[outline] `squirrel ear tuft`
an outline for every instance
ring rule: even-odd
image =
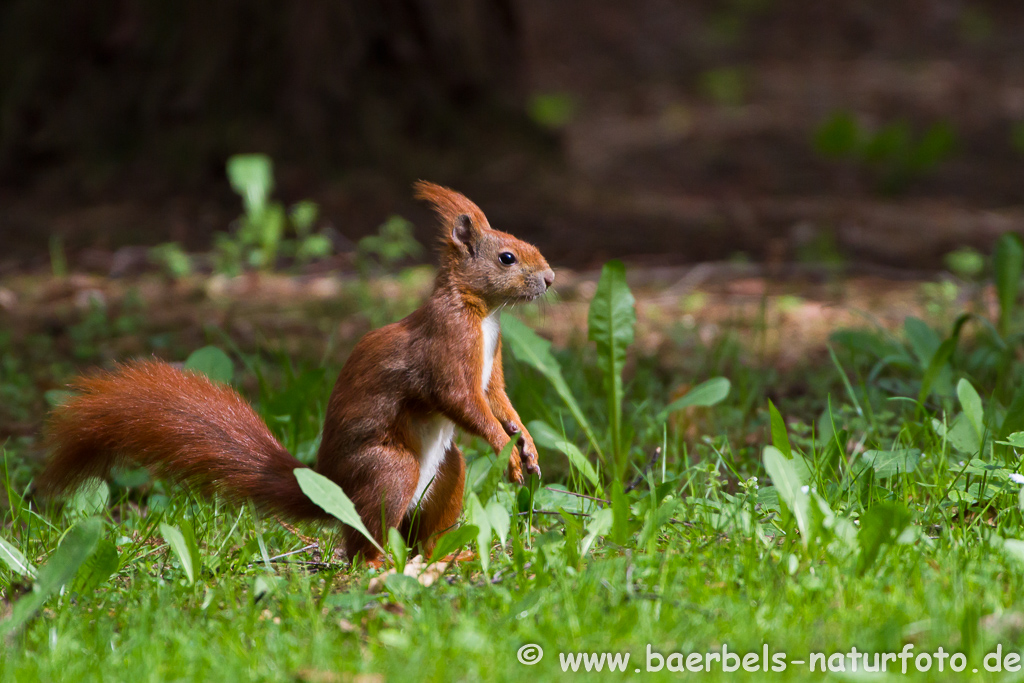
[[[441,221],[444,239],[452,243],[471,246],[484,229],[489,228],[489,223],[480,209],[471,201],[463,195],[448,188],[432,183],[420,180],[413,184],[415,198],[429,202]]]
[[[471,217],[467,214],[462,214],[456,218],[451,231],[451,238],[455,243],[463,245],[467,247],[472,256],[475,252],[477,239],[479,236],[479,231]]]

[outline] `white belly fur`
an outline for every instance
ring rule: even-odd
[[[448,449],[452,441],[454,433],[454,423],[439,414],[435,414],[421,422],[418,426],[421,448],[419,455],[420,469],[419,478],[414,496],[409,505],[410,512],[418,506],[426,491],[432,488],[433,481]]]
[[[429,490],[454,436],[454,423],[439,414],[435,414],[419,423],[417,427],[420,444],[419,460],[420,464],[420,474],[415,493],[409,507],[410,512],[415,509]],[[481,333],[481,349],[483,364],[481,386],[485,392],[489,384],[500,327],[497,318],[497,313],[493,313],[482,320]]]
[[[500,330],[497,311],[483,318],[481,329],[482,343],[482,353],[483,367],[481,379],[481,388],[486,392],[490,381],[492,372],[494,359]]]

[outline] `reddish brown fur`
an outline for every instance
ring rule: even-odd
[[[144,361],[120,366],[114,371],[78,378],[71,386],[80,393],[52,414],[48,426],[48,441],[52,454],[36,485],[51,493],[69,489],[89,477],[106,475],[112,466],[134,460],[163,475],[195,486],[206,493],[217,492],[233,500],[252,499],[263,511],[296,519],[325,518],[326,514],[302,493],[291,470],[302,466],[277,441],[248,404],[229,387],[213,383],[203,375],[182,372],[163,362]]]
[[[355,347],[340,374],[330,400],[315,469],[340,485],[354,503],[369,531],[381,542],[387,527],[399,527],[410,541],[429,553],[438,534],[455,524],[461,512],[465,467],[461,451],[451,443],[415,514],[408,512],[420,476],[420,429],[424,422],[444,417],[463,430],[481,437],[498,453],[513,436],[518,442],[509,462],[509,478],[521,482],[523,469],[539,474],[535,445],[505,393],[499,339],[486,394],[482,388],[482,319],[507,302],[532,299],[545,291],[554,275],[536,248],[490,227],[479,208],[460,194],[423,181],[416,185],[417,196],[432,203],[442,221],[444,246],[434,292],[422,307],[403,320],[368,333]],[[119,459],[132,457],[163,475],[236,499],[250,498],[262,509],[296,519],[326,519],[325,513],[302,494],[291,470],[301,465],[279,445],[249,406],[233,391],[156,361],[131,364],[74,385],[83,393],[55,412],[49,430],[53,454],[40,481],[49,491],[63,490],[89,476],[103,476]],[[377,558],[377,550],[355,531],[345,527],[345,546],[350,557]],[[508,250],[518,258],[513,266],[499,264],[498,255]]]

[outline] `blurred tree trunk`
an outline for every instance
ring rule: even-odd
[[[248,148],[331,163],[379,158],[410,141],[444,141],[470,118],[519,111],[520,33],[513,0],[223,0],[212,2],[197,0],[8,0],[0,5],[0,167],[9,179],[37,165],[78,159],[117,164],[143,154],[184,173],[219,168],[225,155]]]

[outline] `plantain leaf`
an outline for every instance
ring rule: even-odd
[[[792,458],[792,449],[784,419],[773,403],[769,399],[769,406],[771,427],[772,445],[776,448],[788,459]]]
[[[978,393],[968,380],[964,378],[960,380],[957,386],[957,394],[965,416],[973,428],[980,442],[985,430],[984,419],[984,413],[982,401]]]
[[[100,585],[116,572],[119,566],[119,557],[116,546],[111,540],[101,539],[98,543],[94,551],[82,566],[78,573],[74,586],[75,590],[83,594],[90,592]]]
[[[506,543],[511,525],[511,520],[509,511],[496,500],[492,500],[485,506],[492,530],[497,534],[503,547]]]
[[[471,493],[468,502],[467,511],[470,524],[476,526],[478,530],[476,540],[482,569],[486,573],[489,568],[492,533],[490,518],[489,514],[476,495]]]
[[[193,352],[185,362],[184,369],[204,374],[213,381],[226,384],[231,382],[233,377],[233,364],[229,356],[220,348],[213,346],[206,346]]]
[[[620,477],[625,468],[624,447],[622,436],[622,404],[624,396],[622,381],[622,371],[625,364],[627,348],[634,342],[636,318],[634,298],[627,285],[624,264],[618,260],[612,260],[604,265],[594,297],[590,304],[588,316],[588,338],[596,343],[598,365],[603,377],[604,387],[607,400],[612,451],[616,465],[616,476]]]
[[[457,529],[448,532],[441,536],[436,545],[430,557],[430,562],[434,562],[452,553],[456,550],[478,538],[479,532],[479,528],[471,524],[465,524]]]
[[[294,473],[303,492],[316,504],[342,522],[363,534],[381,553],[385,554],[384,550],[379,543],[368,531],[350,499],[338,485],[326,477],[308,468],[295,468]]]
[[[728,396],[731,388],[731,382],[725,377],[714,377],[692,388],[683,396],[669,404],[659,415],[659,421],[664,419],[670,413],[690,407],[708,407],[718,404]]]
[[[388,539],[389,545],[395,560],[395,568],[398,573],[404,572],[405,567],[408,555],[408,548],[400,531],[393,527],[388,529]]]
[[[1,537],[0,538],[0,559],[13,571],[24,576],[31,578],[35,578],[37,573],[35,568],[32,565],[17,548]]]
[[[194,558],[197,552],[194,553],[190,543],[186,539],[185,535],[176,527],[165,523],[161,523],[160,528],[162,536],[166,540],[185,571],[187,577],[190,585],[195,583],[196,565]]]
[[[229,157],[226,168],[231,187],[243,198],[247,214],[258,214],[263,210],[274,185],[272,160],[265,154],[239,154]]]
[[[809,540],[810,526],[810,500],[808,494],[803,489],[803,484],[792,461],[786,458],[778,448],[773,446],[766,446],[764,450],[764,465],[780,499],[794,515],[801,535],[801,541],[806,549]]]
[[[105,510],[109,502],[109,486],[104,480],[97,478],[92,478],[83,483],[76,491],[68,502],[66,508],[72,518],[86,517],[100,514]]]
[[[572,466],[576,469],[595,487],[600,487],[599,479],[596,469],[579,449],[546,423],[538,420],[530,422],[528,429],[536,442],[546,447],[558,450],[566,456]]]
[[[36,581],[31,592],[22,597],[14,606],[10,616],[0,624],[0,635],[4,635],[20,627],[38,611],[49,597],[72,579],[81,566],[91,556],[99,541],[104,527],[100,518],[92,517],[79,522],[71,529],[43,567],[38,572]]]
[[[590,424],[562,376],[561,368],[550,352],[551,343],[540,337],[519,320],[507,314],[502,314],[501,321],[503,340],[507,341],[510,349],[517,359],[529,365],[542,374],[552,385],[586,435],[591,445],[600,457],[604,457],[594,432]]]

